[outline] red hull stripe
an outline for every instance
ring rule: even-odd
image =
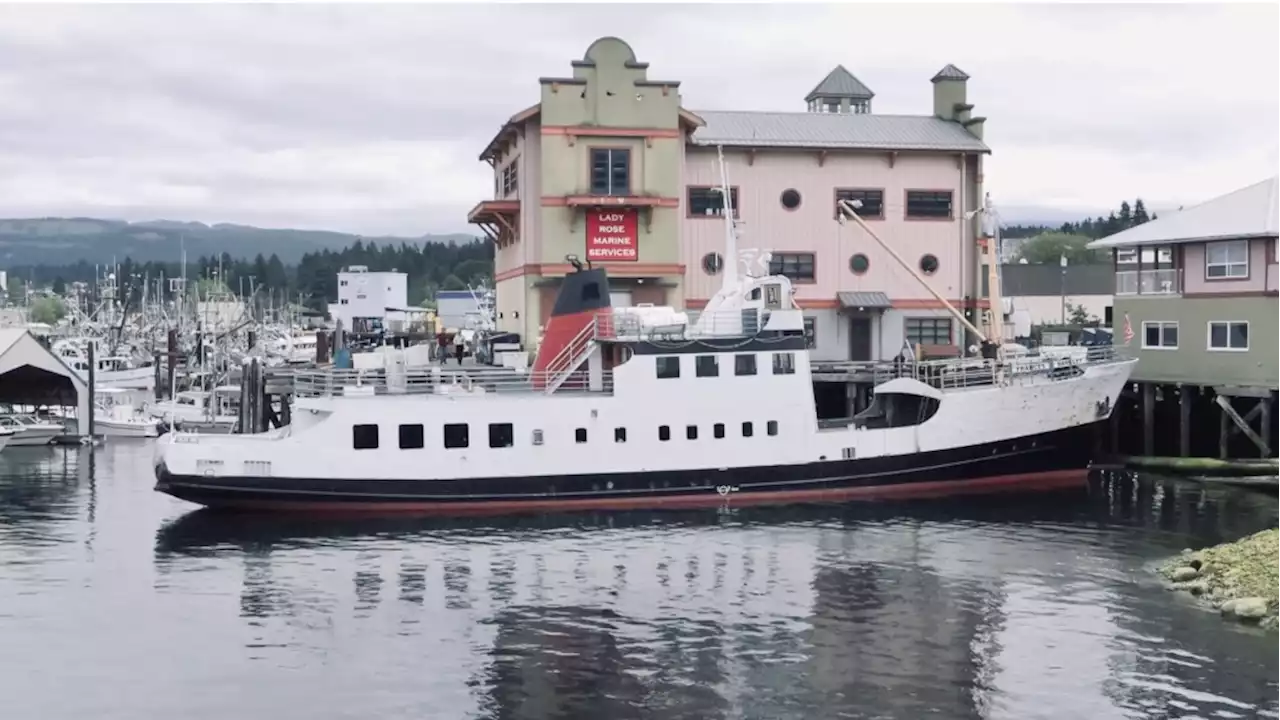
[[[1004,475],[962,480],[951,480],[864,487],[758,492],[737,492],[722,496],[710,492],[694,495],[572,499],[459,501],[455,502],[334,500],[326,501],[259,499],[248,497],[226,497],[216,502],[219,508],[337,514],[367,514],[412,513],[428,515],[497,514],[520,512],[551,512],[571,510],[615,510],[787,504],[792,503],[939,497],[979,493],[1037,491],[1085,486],[1088,470],[1073,469],[1030,474]]]

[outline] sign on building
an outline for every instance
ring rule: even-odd
[[[592,209],[587,212],[586,233],[586,259],[593,262],[634,262],[638,260],[637,213],[636,209]]]

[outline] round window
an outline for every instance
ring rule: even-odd
[[[710,275],[716,275],[723,269],[724,263],[723,257],[719,253],[713,252],[705,255],[702,259],[702,266],[705,272]]]
[[[783,207],[789,210],[793,210],[799,207],[801,203],[801,196],[799,192],[794,189],[786,189],[781,195],[780,201]]]
[[[867,272],[869,268],[869,260],[866,255],[859,253],[854,255],[850,259],[850,270],[856,275],[861,275]]]
[[[921,271],[927,275],[932,275],[938,270],[939,262],[937,258],[931,254],[926,254],[921,259],[919,265]]]

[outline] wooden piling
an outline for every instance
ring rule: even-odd
[[[169,399],[173,399],[176,391],[176,365],[179,356],[178,345],[178,333],[176,329],[169,329],[167,340],[167,362],[166,366],[167,372],[167,390]]]
[[[1183,385],[1180,389],[1179,398],[1179,409],[1180,413],[1179,428],[1179,457],[1189,457],[1191,453],[1191,407],[1193,400],[1190,386]]]
[[[89,395],[87,426],[88,434],[92,439],[96,434],[96,343],[91,340],[87,345],[87,361],[88,365],[87,378],[87,391]]]
[[[1155,455],[1154,448],[1154,431],[1155,385],[1151,383],[1145,383],[1142,390],[1144,455],[1150,456]]]
[[[1219,459],[1225,460],[1229,458],[1230,419],[1225,411],[1220,406],[1219,411]]]

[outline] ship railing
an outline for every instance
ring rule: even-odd
[[[686,340],[714,337],[747,337],[757,335],[768,321],[769,310],[757,308],[747,308],[738,310],[705,312],[693,311],[654,312],[654,308],[613,308],[596,313],[594,338],[606,340],[657,340],[661,341]]]
[[[1124,352],[1112,346],[1071,346],[1070,352],[1062,351],[1008,358],[1002,362],[981,358],[959,358],[916,362],[904,361],[877,364],[872,375],[877,385],[895,378],[905,377],[912,378],[941,389],[951,389],[992,385],[998,382],[1012,383],[1044,379],[1059,380],[1077,376],[1089,366],[1109,363],[1125,359]]]
[[[350,369],[332,369],[296,370],[291,373],[295,396],[301,398],[380,396],[391,395],[420,395],[473,396],[501,393],[543,393],[553,379],[560,381],[556,394],[589,393],[611,393],[613,388],[612,372],[604,370],[598,390],[592,390],[586,370],[571,373],[565,378],[563,373],[520,371],[503,368],[479,368],[451,369],[447,367],[358,370]]]

